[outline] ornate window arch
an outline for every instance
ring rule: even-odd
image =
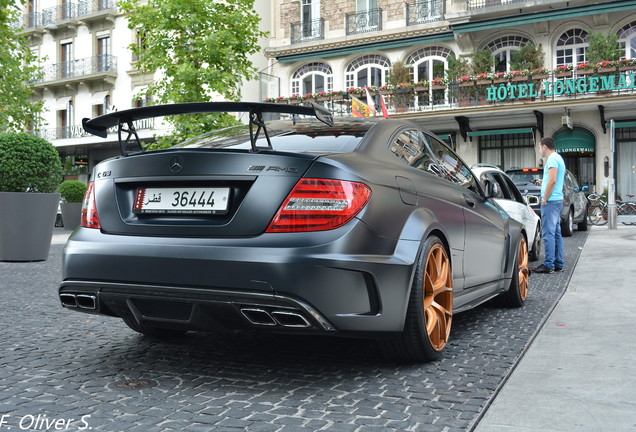
[[[291,85],[291,94],[301,94],[325,92],[333,90],[333,74],[332,69],[328,64],[317,62],[313,62],[300,67],[292,74]]]
[[[406,63],[413,66],[413,77],[415,82],[422,81],[431,81],[435,78],[443,78],[448,67],[448,57],[452,56],[452,51],[445,47],[434,46],[421,49],[411,54],[407,59]]]
[[[509,35],[498,38],[492,41],[486,46],[493,54],[495,58],[495,72],[506,72],[510,71],[512,60],[513,52],[521,50],[519,49],[532,41],[531,40],[522,36]]]
[[[580,63],[586,61],[587,57],[586,53],[588,45],[588,34],[585,30],[579,29],[572,29],[563,33],[558,39],[556,43],[555,58],[555,66],[568,65],[575,66]]]
[[[624,48],[624,58],[631,59],[636,58],[636,21],[632,21],[621,28],[617,33],[619,40],[620,45]]]
[[[369,86],[382,86],[386,81],[386,76],[391,64],[388,58],[382,55],[367,55],[354,59],[346,68],[345,80],[347,88]]]

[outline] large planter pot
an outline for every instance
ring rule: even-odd
[[[60,203],[61,210],[64,229],[72,230],[76,228],[80,225],[81,215],[82,203]]]
[[[60,196],[60,193],[33,193],[11,192],[0,192],[0,261],[40,261],[48,258]]]

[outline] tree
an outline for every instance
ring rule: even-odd
[[[394,85],[405,83],[413,83],[413,77],[412,72],[413,68],[406,65],[405,61],[396,61],[391,67],[387,78],[388,82]]]
[[[519,50],[512,53],[511,70],[531,70],[543,68],[544,62],[544,54],[541,43],[537,47],[534,43],[530,42],[520,48]]]
[[[489,73],[493,71],[495,64],[495,59],[493,53],[489,49],[485,48],[475,52],[472,56],[472,64],[471,64],[473,73],[476,74]]]
[[[141,72],[150,73],[161,71],[162,77],[148,86],[145,92],[137,96],[149,96],[154,103],[209,102],[213,93],[218,93],[228,100],[239,100],[241,83],[255,78],[256,70],[249,60],[249,56],[260,51],[258,39],[267,35],[258,28],[260,19],[253,9],[254,0],[229,0],[225,1],[195,0],[124,0],[119,3],[120,7],[127,15],[130,28],[138,32],[140,43],[131,44],[130,48],[138,58],[137,67]],[[173,134],[160,142],[159,146],[164,147],[204,132],[236,124],[234,117],[224,113],[172,116],[167,119],[174,127]]]
[[[447,77],[449,81],[454,82],[462,76],[469,75],[471,70],[468,60],[464,59],[457,59],[454,55],[448,56],[448,62]]]
[[[615,61],[620,59],[624,55],[624,51],[619,44],[617,35],[611,32],[605,33],[591,31],[588,36],[588,44],[587,55],[588,63],[594,65],[602,61]]]
[[[35,81],[41,77],[41,70],[37,64],[37,57],[29,47],[27,37],[19,33],[20,15],[21,11],[14,0],[0,0],[0,61],[0,113],[0,132],[17,132],[32,128],[37,128],[42,120],[41,113],[43,106],[43,100],[36,101],[32,98],[33,86],[27,83]]]

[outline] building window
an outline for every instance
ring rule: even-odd
[[[329,65],[322,63],[311,63],[298,68],[292,76],[292,94],[302,94],[326,92],[333,90],[333,75],[331,67]]]
[[[67,43],[62,43],[60,46],[60,64],[61,78],[67,78],[73,76],[73,67],[72,56],[73,58],[72,49],[72,41]]]
[[[65,109],[58,109],[57,114],[58,128],[57,139],[71,138],[71,131],[73,123],[73,102],[69,99],[66,103]]]
[[[134,108],[139,108],[152,105],[152,97],[146,94],[140,94],[139,97],[134,100],[132,104]]]
[[[624,58],[631,59],[636,58],[636,21],[633,21],[621,28],[617,33],[619,40],[619,42],[624,49]]]
[[[443,78],[448,65],[448,58],[452,53],[450,49],[443,47],[429,47],[417,51],[409,56],[406,63],[413,66],[413,75],[415,82],[422,81],[431,81],[435,78]]]
[[[360,13],[361,12],[365,12],[370,10],[377,9],[378,5],[377,4],[377,0],[356,0],[356,12]]]
[[[433,46],[435,47],[429,47],[416,51],[407,58],[407,64],[412,65],[414,82],[426,81],[431,82],[436,78],[444,78],[448,64],[448,58],[452,53],[450,49],[443,47]],[[446,102],[446,90],[435,90],[429,89],[427,97],[418,96],[417,104],[424,105],[432,101],[433,104],[441,104]]]
[[[479,138],[479,162],[498,166],[505,170],[515,167],[534,167],[536,164],[536,156],[534,142],[534,138],[532,133],[524,133],[520,134],[513,134],[493,135],[483,136]]]
[[[379,55],[368,55],[359,58],[350,63],[346,70],[346,88],[354,87],[375,86],[380,86],[385,83],[387,73],[390,67],[390,61],[385,56]]]
[[[572,29],[562,34],[556,44],[556,66],[569,65],[575,66],[578,64],[586,61],[586,51],[588,44],[588,34],[586,31],[579,29]]]
[[[492,51],[496,61],[495,66],[495,72],[506,72],[510,71],[511,65],[513,58],[513,53],[520,50],[520,48],[531,42],[530,40],[521,36],[506,36],[494,40],[486,46],[487,48]]]
[[[626,200],[630,198],[626,194],[635,193],[636,189],[636,128],[630,127],[616,129],[617,156],[616,177],[616,191],[617,195]]]
[[[110,44],[110,36],[102,36],[97,39],[97,62],[98,72],[106,72],[110,71],[111,67]]]

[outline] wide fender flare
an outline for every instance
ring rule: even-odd
[[[526,240],[526,244],[530,247],[527,234],[522,224],[512,219],[509,220],[508,232],[509,244],[506,263],[504,277],[506,279],[511,279],[513,276],[514,266],[515,264],[517,247],[520,237],[522,237]]]
[[[438,236],[445,246],[448,254],[451,260],[451,266],[461,266],[462,260],[461,258],[453,260],[454,258],[451,245],[449,243],[449,236],[444,226],[430,209],[424,208],[419,208],[412,212],[404,225],[398,244],[398,250],[396,254],[400,256],[402,260],[411,264],[411,275],[409,281],[408,292],[402,309],[405,317],[416,271],[418,259],[425,241],[429,236],[434,235]]]

